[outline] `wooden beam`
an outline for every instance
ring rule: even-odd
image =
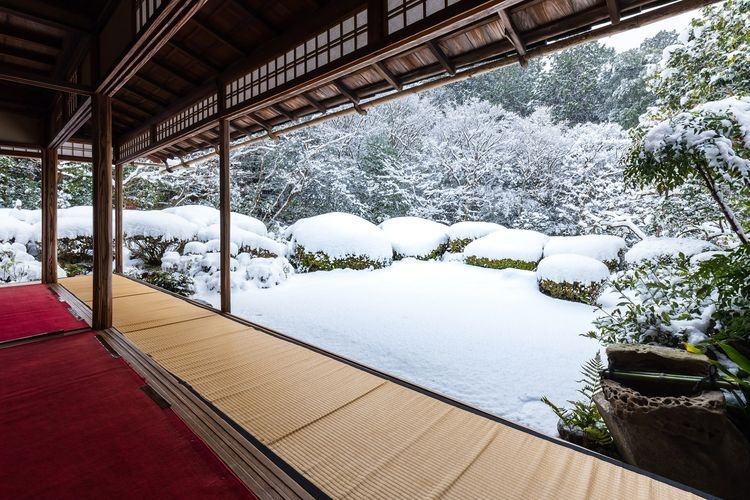
[[[620,9],[617,3],[617,0],[606,0],[607,7],[609,11],[611,22],[614,26],[615,25],[619,24],[621,19]]]
[[[93,187],[93,297],[92,309],[93,315],[92,325],[94,329],[100,330],[112,327],[112,158],[111,97],[97,93],[92,98],[92,115],[93,161],[92,167]]]
[[[114,204],[115,226],[115,273],[123,273],[123,248],[124,244],[123,229],[123,211],[124,205],[123,182],[123,173],[124,167],[122,163],[115,166],[115,191]]]
[[[76,13],[71,9],[67,9],[65,3],[58,3],[42,2],[38,0],[4,0],[2,6],[0,6],[0,13],[3,13],[21,17],[53,28],[79,32],[88,31],[92,30],[93,25],[86,15]]]
[[[233,41],[229,39],[225,36],[218,32],[204,21],[195,17],[191,18],[191,22],[197,26],[202,30],[210,35],[216,40],[235,51],[237,53],[244,56],[246,52]]]
[[[272,35],[278,34],[278,29],[259,12],[246,4],[240,0],[229,0],[244,12],[251,21],[253,23],[268,33]]]
[[[225,313],[231,312],[231,291],[230,258],[231,204],[230,175],[230,124],[228,119],[222,119],[219,123],[219,189],[220,231],[220,281],[221,311]]]
[[[449,75],[456,75],[456,68],[454,64],[448,58],[439,46],[433,41],[431,40],[426,43],[426,45],[438,62]]]
[[[197,54],[196,52],[180,42],[171,39],[168,43],[169,46],[196,62],[214,71],[220,71],[222,68],[218,65],[212,62],[209,58],[204,55]]]
[[[57,272],[57,188],[58,170],[57,149],[44,149],[42,153],[42,217],[41,221],[42,235],[42,283],[57,283]]]
[[[7,81],[18,84],[37,87],[67,93],[90,96],[93,91],[91,87],[84,85],[46,77],[45,76],[13,71],[6,69],[0,71],[0,80]]]
[[[281,104],[277,105],[272,105],[268,107],[278,114],[285,117],[287,120],[292,121],[295,119],[295,116],[284,108]]]
[[[254,123],[262,128],[267,132],[272,133],[273,129],[271,125],[267,122],[251,113],[243,117]]]
[[[386,67],[384,63],[378,61],[373,64],[373,66],[378,73],[396,90],[400,91],[404,88],[399,82],[396,76]]]
[[[304,92],[298,96],[307,102],[319,112],[324,114],[327,112],[327,108],[323,106],[320,102],[308,93]]]
[[[340,80],[336,79],[332,83],[341,94],[354,104],[359,104],[360,98]]]
[[[501,9],[497,11],[499,17],[505,31],[505,35],[511,42],[519,56],[519,59],[522,66],[526,66],[525,56],[527,51],[526,46],[519,34],[517,29],[516,29],[512,20],[506,11]]]

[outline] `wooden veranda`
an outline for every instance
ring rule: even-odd
[[[218,155],[220,187],[221,313],[230,313],[230,150],[281,135],[346,113],[366,113],[370,107],[395,98],[538,57],[581,42],[623,31],[709,4],[716,0],[94,0],[0,0],[0,155],[42,159],[42,281],[57,284],[57,164],[61,159],[93,163],[94,269],[86,293],[93,329],[105,331],[113,326],[113,276],[123,272],[122,197],[123,165],[133,162],[168,168]],[[646,488],[658,493],[662,487],[644,483]]]

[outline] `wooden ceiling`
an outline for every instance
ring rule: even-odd
[[[603,32],[627,29],[712,2],[708,0],[547,0],[207,0],[170,36],[164,36],[161,44],[113,94],[113,132],[115,139],[115,157],[118,162],[146,157],[159,162],[216,146],[219,118],[230,118],[233,139],[252,134],[271,134],[284,124],[340,106],[356,107],[363,100],[441,75],[452,74],[481,63],[506,58],[521,62],[577,40],[585,40]],[[83,64],[66,76],[66,61],[80,56],[76,51],[92,50],[105,23],[113,16],[123,16],[123,23],[133,23],[134,35],[173,0],[114,0],[104,1],[0,0],[0,58],[5,76],[0,84],[0,110],[20,110],[37,115],[49,114],[57,99],[69,99],[70,115],[87,97],[28,86],[23,78],[12,78],[15,73],[50,81],[65,79],[73,86],[89,68]],[[89,134],[84,120],[75,135],[80,140]]]

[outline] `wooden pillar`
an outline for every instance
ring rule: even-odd
[[[57,195],[58,161],[56,149],[44,149],[42,153],[42,217],[41,222],[42,234],[41,243],[42,283],[57,283]]]
[[[222,119],[219,123],[219,193],[220,227],[220,278],[221,312],[231,313],[230,247],[231,216],[230,189],[230,152],[229,148],[230,138],[230,125],[228,120]]]
[[[93,157],[92,171],[93,183],[93,298],[93,328],[98,330],[112,327],[112,154],[111,97],[99,93],[92,95],[92,123]]]
[[[115,166],[115,199],[114,203],[115,225],[115,273],[123,273],[123,184],[123,165],[119,164]]]

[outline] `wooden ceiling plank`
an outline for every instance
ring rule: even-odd
[[[207,24],[206,21],[194,17],[189,21],[197,26],[202,30],[210,35],[219,42],[235,51],[237,53],[243,56],[246,55],[244,50],[237,45],[237,44],[226,37]]]
[[[298,96],[307,102],[319,112],[322,113],[327,113],[327,108],[322,105],[319,101],[306,92],[303,92]]]
[[[220,66],[209,60],[208,56],[202,55],[197,53],[182,43],[175,40],[168,41],[168,45],[184,55],[210,69],[214,71],[221,71],[222,69]]]
[[[397,78],[382,62],[379,61],[374,63],[373,67],[381,76],[385,80],[396,90],[401,91],[403,88],[402,84],[399,82]]]
[[[195,79],[191,77],[187,76],[185,71],[181,71],[177,68],[173,68],[167,65],[170,64],[152,57],[152,59],[148,62],[159,68],[170,75],[170,76],[182,81],[192,87],[200,85],[202,82]]]
[[[452,75],[456,75],[456,69],[455,65],[445,54],[435,41],[428,41],[426,45],[438,62],[448,74]]]
[[[131,85],[123,87],[124,91],[133,95],[145,101],[147,101],[159,107],[167,106],[167,102],[159,98],[152,94],[151,95],[144,93],[137,89],[131,84]]]
[[[280,103],[279,105],[272,105],[268,107],[278,114],[285,117],[287,120],[292,121],[295,119],[294,115],[285,109],[283,107]]]
[[[261,13],[249,6],[243,0],[228,0],[245,13],[248,18],[252,20],[253,24],[259,27],[269,34],[274,35],[278,35],[278,29]]]
[[[72,12],[68,9],[62,8],[52,5],[47,2],[40,2],[37,0],[4,0],[3,5],[0,5],[0,13],[4,13],[16,16],[62,31],[84,33],[92,30],[92,23],[87,19]]]
[[[336,79],[331,82],[341,94],[354,104],[359,104],[360,98],[339,79]]]
[[[159,83],[147,76],[142,74],[137,74],[133,77],[147,83],[152,86],[168,94],[174,98],[180,98],[179,94],[172,90],[168,88],[163,84]]]

